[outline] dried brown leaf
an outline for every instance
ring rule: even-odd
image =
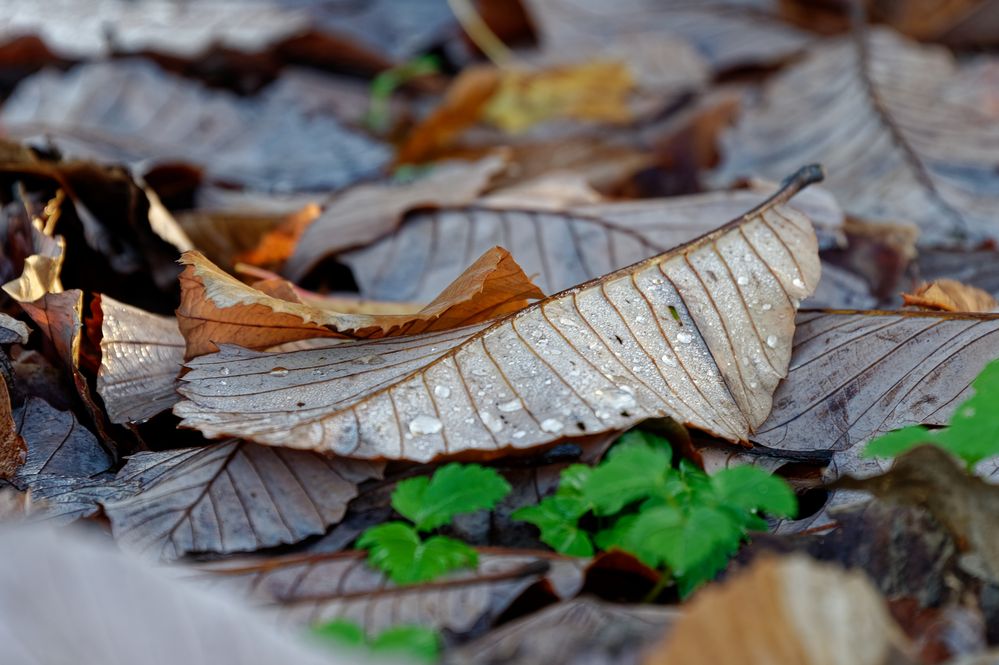
[[[20,434],[16,423],[14,419],[6,381],[0,376],[0,479],[11,480],[26,460],[27,454],[27,446]]]
[[[186,357],[190,358],[217,350],[216,344],[238,344],[246,348],[263,349],[298,340],[325,337],[373,338],[440,331],[490,320],[522,309],[529,300],[545,297],[504,249],[494,247],[486,252],[428,305],[415,314],[393,314],[371,315],[335,312],[322,307],[272,296],[244,284],[220,270],[197,252],[185,253],[181,260],[187,267],[181,277],[181,305],[177,312],[178,324],[187,344]],[[285,291],[284,295],[294,297],[294,292]]]
[[[809,220],[782,204],[818,174],[815,168],[803,169],[778,194],[740,218],[688,244],[568,290],[493,322],[443,332],[372,341],[352,341],[281,353],[261,353],[232,346],[191,361],[180,392],[187,398],[173,408],[184,426],[197,428],[210,437],[237,436],[263,443],[310,449],[361,458],[428,460],[461,454],[492,456],[510,448],[531,448],[567,437],[626,428],[645,418],[664,415],[731,440],[743,440],[770,412],[772,392],[787,370],[797,302],[814,290],[819,274],[816,240]]]
[[[293,543],[321,533],[344,516],[348,502],[357,495],[357,483],[381,476],[381,466],[372,463],[331,459],[314,453],[274,449],[236,440],[206,447],[134,455],[119,473],[115,482],[140,485],[141,490],[118,500],[103,502],[115,538],[125,547],[156,558],[174,559],[191,552],[240,552]]]
[[[929,283],[923,283],[913,294],[903,293],[904,306],[912,306],[933,311],[963,312],[970,313],[986,313],[996,311],[999,306],[999,302],[985,291],[950,279],[942,279]]]
[[[915,664],[909,645],[888,611],[883,598],[861,572],[847,572],[837,567],[819,563],[799,554],[781,559],[765,558],[723,584],[706,587],[688,604],[659,647],[649,652],[643,665],[664,665],[668,663],[727,665],[753,663],[777,665],[864,665]]]
[[[294,252],[306,228],[316,220],[322,212],[320,207],[315,204],[309,204],[298,211],[286,217],[272,229],[268,230],[261,238],[255,247],[236,256],[237,261],[256,266],[279,268]]]
[[[341,618],[358,622],[371,634],[399,624],[415,624],[460,635],[467,635],[492,623],[527,589],[539,584],[552,598],[563,599],[576,595],[582,586],[587,560],[534,551],[481,548],[477,569],[457,571],[435,581],[418,585],[397,586],[377,570],[368,566],[363,552],[354,551],[342,553],[284,557],[266,560],[232,560],[200,566],[199,583],[249,596],[255,604],[273,606],[287,622],[310,624]]]
[[[995,155],[999,142],[999,127],[995,112],[980,100],[957,93],[963,78],[976,75],[975,68],[961,68],[949,52],[939,47],[919,45],[884,29],[854,38],[835,40],[814,49],[806,59],[771,82],[758,102],[744,109],[737,124],[723,139],[725,159],[716,176],[722,183],[747,174],[778,177],[788,165],[820,160],[829,171],[828,187],[844,205],[846,212],[875,221],[914,222],[922,231],[920,242],[928,246],[968,243],[999,236],[995,214],[999,201],[995,186]]]
[[[176,392],[177,378],[182,366],[185,344],[175,318],[156,315],[103,296],[100,300],[102,315],[101,362],[97,377],[96,388],[104,403],[109,420],[113,423],[142,422],[171,407],[180,398]]]

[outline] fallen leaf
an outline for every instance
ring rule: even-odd
[[[889,614],[884,600],[863,574],[816,562],[800,554],[780,559],[767,557],[721,585],[709,586],[697,594],[674,623],[661,644],[647,653],[643,665],[657,665],[669,663],[731,665],[863,665],[916,664],[909,644]]]
[[[177,311],[179,328],[186,341],[186,357],[191,358],[216,351],[218,344],[238,344],[246,348],[263,349],[298,340],[323,337],[360,338],[407,335],[440,331],[490,320],[522,309],[529,300],[543,298],[545,294],[534,286],[505,249],[495,247],[485,253],[429,304],[415,314],[387,314],[379,315],[347,314],[268,295],[244,284],[220,270],[197,252],[186,253],[181,260],[187,267],[181,277],[181,304]]]
[[[25,141],[43,137],[67,156],[148,167],[150,163],[186,162],[203,167],[210,179],[267,190],[336,189],[379,171],[388,161],[386,146],[344,129],[333,117],[308,117],[293,107],[235,97],[227,93],[206,90],[197,84],[165,73],[150,63],[136,60],[84,64],[65,74],[46,71],[22,81],[0,111],[6,134]],[[106,100],[117,99],[115,114],[107,114]]]
[[[323,532],[343,517],[348,502],[356,496],[359,482],[381,476],[381,465],[364,462],[331,459],[315,453],[274,449],[235,440],[205,447],[135,454],[118,474],[115,482],[138,484],[141,490],[123,498],[102,502],[116,540],[125,547],[159,559],[174,559],[193,552],[240,552],[293,543]]]
[[[897,458],[889,471],[882,475],[866,479],[842,478],[835,483],[837,487],[867,491],[881,498],[924,507],[950,531],[957,544],[971,556],[964,566],[994,583],[999,581],[999,531],[995,524],[995,517],[999,512],[999,488],[967,473],[959,461],[943,449],[932,445],[924,445],[913,449]]]
[[[10,260],[19,250],[25,253],[20,266],[20,274],[14,279],[3,284],[2,288],[10,296],[20,302],[36,300],[47,293],[57,293],[62,291],[60,276],[65,253],[65,242],[63,238],[45,232],[45,227],[53,227],[58,220],[58,211],[62,196],[58,197],[48,204],[53,213],[45,218],[30,219],[26,209],[12,211],[5,209],[0,227],[0,236],[4,241],[4,248]],[[28,245],[16,249],[14,243]],[[20,242],[15,241],[12,236],[21,236]]]
[[[9,480],[13,478],[21,466],[25,463],[27,455],[27,446],[20,434],[16,423],[14,419],[6,380],[0,377],[0,479]]]
[[[477,200],[477,204],[501,209],[524,208],[562,210],[571,207],[601,202],[603,198],[581,174],[557,171],[535,179],[493,191]]]
[[[650,257],[702,235],[760,203],[767,196],[759,190],[725,192],[643,201],[581,205],[564,212],[541,209],[468,207],[410,214],[396,233],[359,250],[343,253],[337,258],[351,268],[362,295],[379,300],[427,301],[456,276],[476,255],[496,244],[509,250],[545,293],[555,293]],[[801,194],[808,206],[796,199],[788,206],[829,227],[823,234],[830,246],[843,215],[829,196],[807,196],[809,189]]]
[[[629,68],[621,62],[608,60],[596,60],[571,66],[558,67],[542,71],[531,71],[519,69],[504,69],[499,73],[499,85],[481,112],[482,119],[495,125],[509,133],[519,133],[538,123],[552,119],[566,119],[617,124],[627,123],[633,116],[627,104],[627,96],[637,84]]]
[[[506,157],[501,154],[492,154],[472,163],[456,160],[437,165],[430,173],[411,182],[399,184],[370,184],[354,187],[332,200],[321,215],[306,227],[283,271],[285,275],[294,281],[299,281],[324,258],[339,251],[366,244],[395,230],[405,212],[424,207],[432,208],[469,203],[506,167]]]
[[[544,552],[480,548],[478,569],[457,571],[439,580],[423,584],[398,586],[389,581],[382,572],[367,566],[364,552],[353,551],[333,554],[285,557],[261,560],[231,560],[198,566],[198,583],[251,597],[254,604],[274,606],[286,621],[299,624],[313,624],[339,618],[355,620],[369,633],[377,633],[393,625],[410,624],[443,630],[459,636],[473,634],[489,625],[529,588],[538,585],[554,599],[571,598],[582,588],[586,560]]]
[[[959,47],[997,45],[996,36],[999,29],[999,5],[992,0],[868,0],[867,5],[870,16],[893,27],[904,34],[923,41],[933,41]]]
[[[14,662],[72,662],[82,655],[106,665],[122,665],[140,662],[152,665],[174,665],[178,663],[214,663],[218,665],[285,662],[306,665],[345,665],[350,661],[328,651],[319,652],[276,629],[262,615],[235,604],[230,598],[207,591],[170,573],[144,565],[91,534],[33,526],[6,527],[0,534],[0,552],[7,565],[0,573],[0,612],[4,617],[0,631],[7,657]],[[112,634],[107,627],[116,626]]]
[[[176,392],[177,377],[182,367],[185,344],[175,318],[156,315],[117,301],[107,296],[101,296],[99,305],[102,313],[101,362],[97,375],[96,389],[103,401],[109,420],[116,424],[142,422],[171,407],[179,398]]]
[[[934,249],[921,250],[916,264],[918,273],[925,280],[953,279],[981,289],[991,294],[995,297],[999,297],[999,251],[986,248],[967,252],[961,251]]]
[[[906,293],[902,294],[904,305],[930,310],[954,312],[985,313],[996,311],[999,306],[999,302],[985,291],[948,279],[942,279],[929,283],[924,283],[912,294]]]
[[[93,434],[81,425],[72,412],[56,410],[43,400],[36,397],[29,397],[23,405],[15,410],[13,416],[18,434],[23,439],[27,449],[26,459],[14,478],[14,483],[23,488],[31,488],[32,483],[37,476],[87,477],[96,476],[108,470],[113,465],[113,459]]]
[[[4,313],[0,313],[0,344],[9,344],[16,343],[24,345],[28,343],[30,330],[24,322],[16,319]]]
[[[911,424],[945,425],[956,407],[969,395],[971,382],[988,362],[999,356],[999,315],[875,311],[871,312],[803,312],[798,315],[795,339],[787,377],[774,394],[771,416],[749,437],[753,442],[788,453],[833,453],[833,462],[826,474],[833,479],[842,473],[879,472],[884,462],[857,459],[861,444],[880,434]]]
[[[599,50],[608,43],[625,42],[641,35],[681,39],[695,47],[716,70],[773,64],[789,57],[804,47],[811,39],[810,35],[779,20],[776,2],[741,2],[730,0],[709,0],[693,3],[682,0],[663,0],[653,3],[642,0],[628,0],[613,6],[594,0],[561,0],[555,3],[542,0],[528,0],[525,5],[539,31],[543,48],[553,51],[565,48]]]
[[[479,638],[448,652],[448,662],[457,664],[510,662],[514,653],[519,663],[563,665],[577,658],[600,659],[596,662],[625,662],[658,638],[681,614],[676,608],[651,605],[621,605],[584,597],[561,602],[502,626]]]
[[[265,232],[256,245],[251,249],[236,256],[235,260],[257,266],[279,268],[292,255],[306,228],[318,218],[322,212],[320,207],[315,204],[311,204],[286,217],[273,228]]]
[[[815,237],[809,220],[782,204],[820,174],[814,167],[801,170],[779,193],[742,217],[686,245],[556,295],[493,322],[442,332],[372,341],[341,342],[312,349],[269,354],[227,346],[218,353],[192,360],[180,391],[187,398],[173,407],[183,424],[212,437],[231,435],[269,444],[311,449],[360,458],[408,459],[421,462],[462,453],[489,457],[511,448],[531,448],[571,436],[623,429],[649,417],[664,415],[730,440],[743,440],[770,413],[770,398],[789,361],[796,303],[814,290],[819,270]]]
[[[918,45],[886,30],[875,30],[852,39],[836,40],[815,48],[805,60],[772,80],[757,104],[745,107],[735,127],[723,137],[724,160],[715,176],[721,183],[746,174],[778,177],[790,165],[812,160],[821,161],[831,174],[827,185],[850,213],[873,221],[912,222],[921,228],[920,242],[928,246],[966,244],[989,238],[999,238],[994,212],[999,200],[992,184],[995,166],[994,153],[999,141],[999,125],[989,111],[948,95],[945,89],[966,74],[950,53],[938,47]]]

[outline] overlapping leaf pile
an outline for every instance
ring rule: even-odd
[[[311,662],[315,648],[380,649],[416,640],[420,656],[463,662],[567,662],[582,648],[599,661],[738,662],[722,632],[741,635],[747,654],[792,662],[937,663],[999,643],[993,591],[999,564],[992,505],[999,432],[989,414],[998,349],[999,71],[994,0],[928,3],[858,2],[856,8],[809,2],[518,0],[317,3],[262,0],[249,4],[117,0],[6,2],[0,42],[0,519],[49,522],[60,532],[0,532],[27,574],[0,576],[4,614],[42,581],[31,550],[64,537],[81,561],[50,560],[76,578],[100,545],[77,545],[70,523],[87,523],[131,554],[175,565],[178,602],[201,618],[217,602],[219,633],[245,647]],[[66,585],[76,634],[116,635],[118,626],[88,630],[92,604],[153,602]],[[766,550],[795,550],[865,570],[875,586],[798,558],[760,562],[747,577],[713,583]],[[21,619],[8,637],[18,659],[64,653],[62,641],[39,647]],[[275,618],[298,629],[324,624],[319,648],[266,632]],[[227,663],[208,638],[185,643],[184,660]],[[161,594],[164,581],[123,563],[139,594]],[[856,617],[801,604],[825,594],[857,607]],[[95,563],[95,585],[113,585],[116,571]],[[127,660],[146,637],[138,630],[117,655]],[[239,632],[243,598],[257,635]],[[115,651],[97,640],[90,647],[106,661]],[[710,589],[687,607],[684,598],[706,583]],[[675,633],[643,655],[669,624]]]

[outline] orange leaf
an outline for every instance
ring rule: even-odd
[[[905,306],[913,306],[930,310],[957,312],[984,313],[992,312],[999,308],[999,303],[988,293],[979,288],[973,287],[951,279],[941,279],[930,283],[924,283],[912,294],[906,293],[902,294]]]

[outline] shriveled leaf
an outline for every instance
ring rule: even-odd
[[[345,515],[347,503],[357,495],[357,483],[381,475],[379,464],[338,460],[307,452],[274,449],[243,442],[233,441],[205,447],[134,455],[118,475],[118,481],[139,483],[142,491],[119,501],[107,501],[104,506],[116,539],[126,547],[154,557],[172,559],[190,552],[240,552],[297,542],[309,536],[321,533]]]
[[[924,283],[912,294],[906,293],[902,294],[905,305],[931,310],[954,312],[985,313],[996,311],[999,307],[999,302],[988,293],[980,289],[966,285],[951,279],[942,279],[929,283]]]
[[[414,523],[418,531],[429,531],[448,523],[457,515],[494,507],[512,488],[495,470],[477,465],[448,464],[435,471],[432,477],[412,478],[399,482],[393,494],[392,505],[395,510]]]
[[[463,161],[450,161],[436,165],[430,173],[407,183],[358,185],[334,198],[319,217],[304,229],[283,271],[293,281],[300,280],[325,257],[344,250],[364,245],[395,230],[405,212],[419,208],[462,205],[471,202],[505,167],[507,159],[502,155],[496,154],[471,163]]]
[[[252,612],[225,597],[141,563],[90,535],[75,531],[7,526],[0,534],[0,555],[6,564],[0,572],[0,633],[7,661],[44,663],[73,662],[84,658],[107,665],[201,663],[232,665],[254,662],[282,662],[310,665],[347,664],[335,654],[314,651],[295,637],[273,627],[261,613]]]
[[[851,214],[867,218],[912,221],[922,229],[921,244],[951,244],[999,237],[995,213],[999,200],[994,184],[995,151],[999,143],[999,128],[994,111],[949,92],[968,71],[960,68],[950,53],[938,47],[918,45],[884,29],[852,39],[838,40],[814,49],[805,61],[782,74],[768,86],[759,104],[746,108],[734,129],[724,138],[724,160],[717,175],[722,182],[745,174],[778,177],[788,165],[820,160],[831,174],[827,185]]]
[[[370,528],[358,539],[357,546],[367,551],[370,565],[385,572],[392,581],[401,585],[406,585],[435,580],[446,573],[463,568],[474,568],[477,563],[477,552],[462,541],[443,536],[435,536],[422,540],[416,530],[403,522],[390,522]]]
[[[110,421],[114,423],[142,422],[171,407],[179,398],[176,392],[177,378],[183,361],[184,343],[175,318],[156,315],[103,296],[100,301],[102,315],[101,364],[97,377],[97,390],[103,401]]]
[[[543,47],[554,52],[563,48],[599,50],[604,44],[631,40],[645,36],[670,37],[687,41],[705,56],[716,70],[738,67],[771,64],[789,57],[809,43],[810,36],[780,20],[776,13],[776,2],[741,2],[730,0],[704,0],[694,3],[683,0],[630,0],[612,5],[594,0],[561,0],[555,3],[544,0],[529,0],[526,5],[539,30]]]
[[[814,453],[833,451],[833,463],[828,472],[832,478],[846,471],[860,473],[857,457],[863,443],[880,434],[914,424],[945,425],[959,404],[969,396],[971,383],[987,363],[999,356],[999,315],[981,315],[921,312],[809,312],[799,314],[788,377],[774,394],[774,408],[768,419],[750,437],[753,442],[785,452]],[[863,465],[878,470],[876,462]]]
[[[478,569],[456,571],[445,578],[425,585],[396,586],[382,573],[369,567],[363,552],[286,557],[267,560],[232,560],[199,566],[199,582],[249,596],[255,604],[272,605],[290,622],[313,623],[339,618],[355,619],[370,634],[401,624],[419,625],[463,636],[492,623],[527,589],[537,584],[555,598],[571,598],[582,588],[585,561],[544,552],[482,548],[478,550]]]
[[[459,274],[472,259],[495,244],[508,249],[544,292],[554,293],[650,257],[705,234],[763,201],[766,195],[759,189],[641,201],[601,203],[577,206],[564,213],[540,208],[530,210],[517,207],[447,209],[409,215],[398,232],[362,249],[343,254],[338,258],[350,267],[364,296],[380,300],[427,301]],[[829,246],[842,221],[842,212],[827,193],[817,194],[810,189],[795,197],[788,207],[801,212],[825,229],[823,246]]]
[[[883,598],[861,572],[850,572],[797,555],[780,559],[766,558],[721,585],[708,587],[691,601],[659,646],[648,652],[643,665],[661,665],[676,663],[730,665],[755,662],[789,665],[803,663],[821,663],[831,665],[881,665],[888,662],[915,662],[905,658],[910,651],[906,640],[889,613]]]
[[[181,277],[181,307],[176,311],[180,330],[187,343],[186,356],[190,358],[216,351],[218,344],[238,344],[246,348],[262,349],[297,340],[322,337],[357,338],[409,335],[453,328],[489,320],[522,309],[529,299],[543,298],[545,294],[535,287],[506,250],[495,246],[472,264],[428,305],[415,314],[376,315],[348,314],[268,295],[237,280],[219,269],[197,252],[186,253],[181,260],[187,267]]]
[[[226,93],[212,91],[164,72],[151,63],[136,60],[104,62],[82,65],[65,74],[48,70],[23,81],[4,105],[0,116],[8,135],[27,140],[44,137],[68,156],[137,165],[183,161],[203,167],[209,178],[267,190],[337,189],[374,173],[385,165],[389,153],[383,145],[345,129],[332,117],[309,117],[299,109],[262,100],[240,99]],[[117,98],[117,113],[107,114],[106,101]]]
[[[819,271],[815,237],[808,219],[781,204],[818,173],[806,168],[775,197],[736,220],[691,243],[544,300],[492,323],[443,332],[374,341],[355,341],[284,353],[261,353],[233,347],[191,361],[181,391],[187,399],[173,408],[184,424],[213,437],[229,434],[263,443],[313,449],[362,458],[401,458],[423,461],[467,451],[486,457],[508,448],[530,448],[573,435],[624,429],[649,416],[664,415],[731,440],[743,440],[770,412],[772,391],[787,370],[796,304],[814,289]]]

